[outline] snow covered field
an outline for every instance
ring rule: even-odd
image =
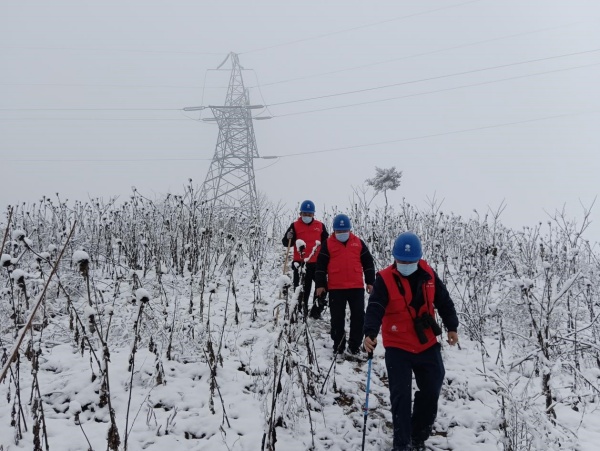
[[[0,225],[0,238],[5,236],[0,269],[0,348],[7,375],[0,389],[0,451],[24,449],[86,450],[117,449],[142,450],[361,450],[367,359],[333,358],[326,311],[322,320],[292,321],[293,296],[281,297],[279,291],[284,251],[279,240],[293,216],[275,211],[254,228],[203,224],[184,198],[157,204],[138,198],[124,206],[86,205],[39,207],[15,211],[8,228],[5,215]],[[356,233],[368,242],[380,266],[389,259],[389,241],[407,226],[424,236],[426,258],[446,281],[461,316],[460,347],[443,346],[446,375],[435,432],[427,443],[434,450],[595,450],[600,440],[598,333],[598,260],[587,246],[566,229],[512,231],[489,219],[465,222],[452,215],[430,215],[405,208],[388,214],[385,231],[376,220],[381,213],[353,214]],[[373,361],[365,450],[389,449],[392,435],[383,349],[379,346]],[[29,331],[12,362],[8,361],[18,334],[41,293],[75,220],[75,231]]]

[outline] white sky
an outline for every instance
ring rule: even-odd
[[[231,50],[241,56],[247,86],[255,86],[258,75],[263,96],[254,88],[250,93],[253,103],[272,104],[466,72],[475,72],[348,95],[270,107],[271,120],[254,123],[260,155],[286,155],[389,141],[393,143],[270,160],[256,161],[257,186],[274,201],[281,199],[293,208],[305,197],[314,200],[319,211],[334,205],[345,207],[354,187],[375,174],[375,167],[395,167],[403,172],[402,186],[389,199],[396,204],[402,197],[424,208],[428,198],[444,199],[443,209],[467,216],[507,203],[501,220],[511,227],[531,225],[566,205],[567,216],[581,219],[582,205],[589,207],[600,192],[595,176],[600,172],[598,119],[600,55],[600,2],[589,0],[437,0],[381,2],[378,6],[356,1],[250,2],[132,1],[36,1],[3,3],[0,22],[0,207],[19,201],[29,202],[57,192],[69,200],[129,195],[131,185],[148,195],[180,192],[189,177],[201,184],[215,149],[217,126],[187,119],[177,108],[223,102],[226,86],[228,73],[213,71]],[[596,205],[587,237],[600,242],[600,213]],[[358,103],[364,105],[307,114],[283,115]],[[38,109],[86,109],[107,111],[42,111]],[[365,103],[402,96],[395,100]]]

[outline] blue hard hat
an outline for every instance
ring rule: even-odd
[[[334,217],[333,224],[333,230],[336,231],[350,230],[352,228],[352,224],[350,219],[347,215],[343,214],[339,214]]]
[[[420,260],[422,256],[422,248],[420,239],[414,232],[403,232],[395,240],[392,253],[394,258],[399,261],[412,262],[416,262]]]
[[[300,210],[301,213],[315,213],[315,207],[314,203],[310,200],[306,200],[301,203]]]

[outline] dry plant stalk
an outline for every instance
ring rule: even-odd
[[[70,240],[75,230],[76,222],[74,222],[66,241],[44,286],[43,290],[31,312],[27,322],[21,331],[17,340],[10,353],[5,365],[0,374],[0,383],[3,382],[10,367],[26,334],[31,326],[35,315],[42,302],[45,298],[45,294],[52,278],[56,272],[59,264]]]

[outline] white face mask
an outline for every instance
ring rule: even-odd
[[[413,262],[415,263],[406,263],[408,264],[400,263],[396,263],[396,266],[399,273],[404,276],[408,276],[412,274],[417,270],[418,266],[418,262]]]
[[[336,231],[335,236],[339,242],[344,242],[348,241],[350,233],[350,232],[337,233]]]
[[[310,224],[313,220],[313,217],[307,216],[301,216],[302,221],[306,224]]]

